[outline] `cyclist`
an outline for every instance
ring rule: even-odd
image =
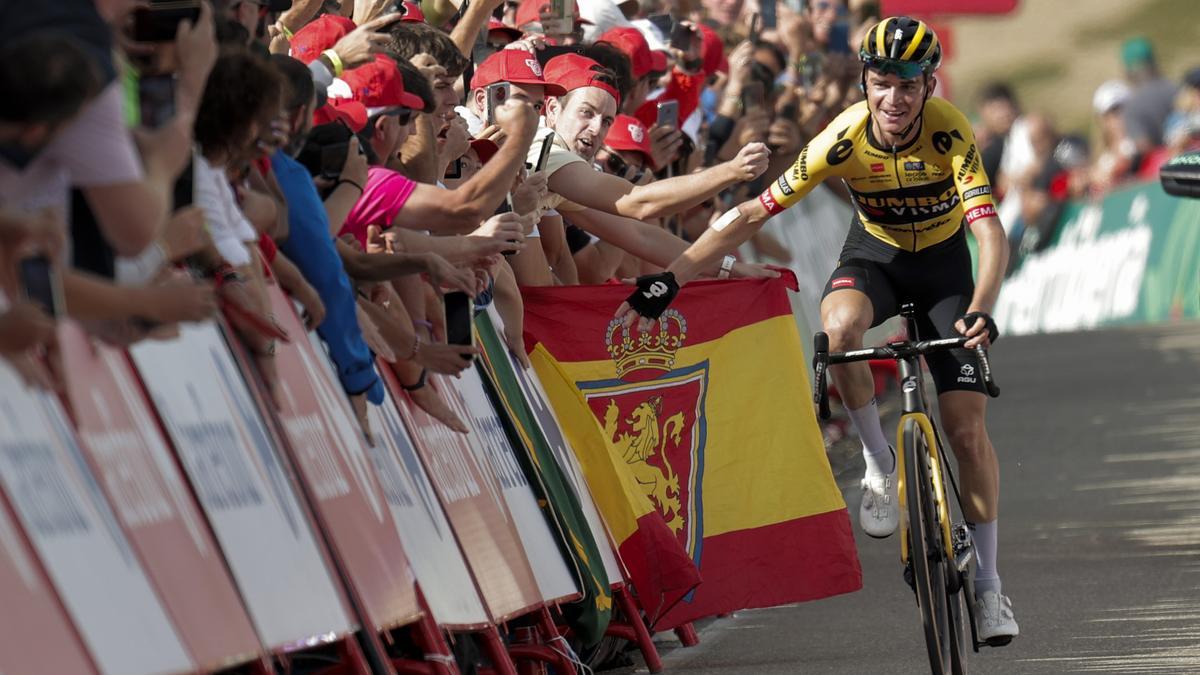
[[[865,331],[897,313],[899,302],[912,301],[919,310],[918,325],[923,340],[966,334],[969,348],[989,345],[999,334],[990,315],[1007,265],[1008,247],[968,120],[947,100],[932,97],[942,51],[936,35],[925,23],[908,17],[890,17],[868,30],[859,52],[863,65],[862,85],[867,98],[840,114],[802,150],[793,166],[756,199],[749,200],[728,211],[664,272],[637,278],[637,289],[618,311],[628,326],[641,315],[641,327],[647,330],[685,283],[750,237],[767,219],[792,205],[828,177],[842,178],[852,195],[856,213],[837,265],[824,289],[821,312],[832,352],[860,349]],[[964,497],[963,510],[974,532],[978,563],[975,583],[977,624],[980,639],[994,645],[1006,644],[1019,633],[1010,600],[1002,594],[996,563],[999,480],[996,456],[984,424],[987,397],[972,354],[966,349],[927,356],[945,429],[959,465]],[[859,516],[863,531],[874,537],[890,536],[899,520],[895,451],[885,438],[874,397],[873,380],[866,362],[834,366],[830,371],[862,441],[866,468]],[[968,226],[979,243],[978,283],[974,282],[965,234]]]

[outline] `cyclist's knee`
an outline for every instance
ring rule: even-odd
[[[972,419],[956,423],[947,427],[946,432],[951,447],[960,463],[973,464],[986,461],[990,448],[985,426],[982,419],[976,420]]]
[[[824,312],[822,317],[824,330],[830,337],[830,350],[835,351],[845,351],[861,348],[864,334],[869,327],[870,317],[863,317],[860,312],[838,308],[831,308]]]

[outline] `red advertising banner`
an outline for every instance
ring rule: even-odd
[[[1016,9],[1018,5],[1018,0],[972,0],[968,3],[961,0],[881,0],[881,16],[912,15],[925,16],[947,14],[1006,14]]]
[[[316,502],[317,513],[372,623],[379,630],[411,623],[421,617],[413,574],[362,435],[340,386],[336,386],[318,360],[327,357],[316,352],[289,301],[276,286],[269,289],[276,320],[295,339],[278,345],[275,358],[280,383],[276,412],[292,461]]]
[[[500,487],[488,468],[479,464],[465,437],[429,416],[408,398],[388,368],[380,370],[410,432],[473,574],[481,596],[493,620],[501,622],[527,612],[541,604],[541,594]],[[450,388],[440,377],[430,376],[426,385],[444,395]]]
[[[0,672],[27,675],[92,674],[97,672],[90,660],[55,591],[30,546],[15,524],[7,505],[0,498],[0,595],[4,600],[4,610],[0,612]]]
[[[90,340],[73,321],[59,322],[59,338],[67,380],[67,395],[83,450],[119,520],[178,629],[185,646],[201,669],[217,669],[252,660],[262,653],[261,646],[206,523],[158,427],[123,353]]]

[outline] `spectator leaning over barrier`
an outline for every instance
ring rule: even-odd
[[[1137,145],[1126,133],[1124,110],[1130,99],[1131,93],[1129,87],[1122,80],[1110,80],[1100,85],[1094,93],[1093,104],[1100,131],[1100,147],[1093,164],[1092,186],[1095,193],[1102,194],[1128,177],[1139,162]]]
[[[1163,145],[1163,129],[1165,121],[1172,111],[1178,86],[1160,75],[1152,44],[1145,37],[1137,37],[1126,41],[1122,46],[1122,58],[1125,68],[1125,76],[1131,88],[1130,95],[1123,111],[1126,135],[1133,142],[1139,156],[1145,156],[1156,147]]]

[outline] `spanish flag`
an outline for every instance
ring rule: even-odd
[[[787,292],[795,289],[796,279],[789,274],[779,279],[690,283],[649,332],[625,331],[611,314],[631,290],[626,286],[524,288],[527,350],[580,462],[652,626],[662,631],[695,619],[740,609],[782,605],[855,591],[861,587],[861,573],[846,507],[833,479],[811,401],[809,380]]]

